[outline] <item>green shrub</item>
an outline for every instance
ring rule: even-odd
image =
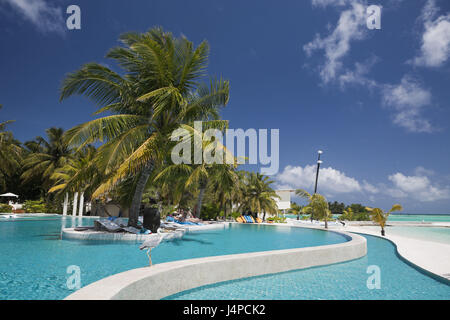
[[[233,219],[235,219],[242,215],[242,213],[238,212],[232,212],[231,216],[232,216]]]
[[[23,209],[24,209],[26,213],[44,213],[48,212],[48,209],[44,201],[42,199],[40,200],[28,200],[24,202]]]
[[[286,223],[286,219],[285,217],[281,217],[273,216],[275,217],[270,217],[266,220],[269,221],[271,221],[275,223]]]
[[[13,207],[7,204],[0,204],[0,213],[11,213],[13,209]]]
[[[202,205],[201,218],[204,220],[212,220],[216,219],[217,216],[222,215],[223,215],[223,211],[221,212],[218,206],[217,206],[213,204]]]

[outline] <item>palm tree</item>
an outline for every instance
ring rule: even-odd
[[[370,216],[372,221],[380,225],[381,229],[381,236],[385,236],[385,228],[387,220],[390,214],[391,213],[395,211],[402,211],[403,209],[401,205],[400,204],[396,204],[392,206],[392,207],[389,211],[385,213],[382,209],[378,208],[371,208],[367,207],[366,209],[370,212]]]
[[[224,213],[224,219],[227,220],[227,203],[229,204],[229,208],[231,213],[233,200],[236,196],[236,192],[238,189],[239,181],[239,177],[235,170],[235,165],[229,165],[225,164],[223,165],[217,165],[213,168],[211,176],[211,189],[213,190],[214,196],[217,200],[220,206]]]
[[[353,211],[351,207],[348,207],[348,208],[344,210],[342,216],[341,215],[342,220],[352,220],[353,218]]]
[[[263,213],[263,220],[265,220],[266,213],[272,214],[276,214],[278,208],[275,199],[279,197],[276,192],[272,189],[271,185],[273,182],[270,178],[259,173],[247,172],[244,176],[241,204],[240,205],[240,209],[244,211],[249,211],[253,213]]]
[[[199,164],[195,164],[194,155],[191,155],[191,164],[171,164],[167,166],[156,176],[155,181],[163,179],[172,180],[178,180],[178,185],[182,180],[185,185],[185,190],[191,189],[194,185],[198,187],[198,194],[196,203],[194,213],[197,218],[201,218],[201,211],[204,198],[208,183],[214,176],[221,179],[224,187],[226,183],[233,184],[238,180],[234,169],[236,166],[236,159],[233,160],[235,164],[231,165],[224,163],[208,163],[204,160]],[[220,142],[215,140],[212,141],[203,139],[203,133],[195,129],[195,127],[188,125],[182,125],[183,129],[190,134],[191,141],[201,141],[201,150],[215,152],[220,151],[227,156],[232,156]],[[215,128],[223,130],[229,123],[222,121],[208,121],[203,123],[208,128]]]
[[[302,212],[302,207],[296,203],[294,201],[292,204],[291,202],[291,206],[290,210],[292,213],[293,214],[297,215],[297,219],[298,221],[300,217],[300,213]]]
[[[54,192],[60,195],[69,192],[69,193],[80,192],[84,193],[86,197],[94,191],[101,182],[102,177],[101,176],[96,165],[95,159],[96,151],[93,146],[86,147],[72,158],[68,160],[65,165],[55,170],[51,177],[55,184],[50,188],[49,192],[52,193]]]
[[[171,33],[165,32],[160,28],[155,28],[143,34],[130,33],[120,36],[124,46],[111,49],[106,56],[114,60],[123,69],[121,75],[102,65],[95,63],[86,64],[79,70],[67,76],[62,86],[61,99],[65,99],[73,95],[83,95],[93,99],[100,109],[96,113],[109,112],[113,114],[80,125],[70,130],[66,136],[68,144],[81,146],[98,141],[106,143],[99,149],[98,156],[105,165],[105,171],[111,177],[94,192],[94,197],[109,191],[122,180],[131,176],[136,180],[132,191],[133,196],[130,208],[129,225],[136,226],[143,192],[153,171],[163,164],[173,145],[170,140],[171,133],[182,125],[197,120],[219,119],[218,108],[227,104],[229,95],[229,81],[213,79],[209,84],[198,82],[205,74],[209,50],[208,42],[204,41],[194,49],[193,43],[184,38],[174,38]]]
[[[49,189],[52,184],[51,177],[57,168],[65,166],[72,157],[72,150],[64,143],[63,138],[64,132],[62,128],[54,128],[54,127],[46,130],[48,141],[39,136],[33,141],[25,142],[25,146],[29,150],[23,162],[24,170],[21,177],[24,183],[25,183],[37,177],[42,178],[43,190],[45,192]]]
[[[11,120],[3,122],[0,123],[0,188],[6,188],[7,179],[15,173],[18,168],[20,168],[23,149],[20,146],[20,142],[14,139],[13,134],[5,129],[8,124],[14,122]],[[0,109],[3,107],[0,105]]]
[[[308,207],[307,211],[311,214],[311,220],[315,217],[318,219],[324,219],[325,223],[325,228],[328,228],[328,220],[331,215],[331,211],[329,210],[329,206],[328,202],[324,196],[316,193],[312,195],[306,191],[302,189],[296,189],[295,194],[309,201]]]

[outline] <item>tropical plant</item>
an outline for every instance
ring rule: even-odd
[[[62,128],[57,128],[53,127],[46,130],[48,140],[39,136],[32,141],[24,142],[27,149],[27,154],[23,161],[24,171],[21,177],[25,183],[37,177],[42,179],[42,190],[44,194],[51,187],[52,183],[51,177],[55,173],[56,169],[65,166],[73,156],[72,151],[63,141],[63,136],[64,132]]]
[[[95,189],[101,184],[103,176],[99,171],[95,160],[96,150],[93,146],[87,146],[72,157],[73,158],[68,159],[65,165],[55,170],[51,177],[54,182],[52,187],[47,191],[50,193],[55,193],[60,197],[66,194],[81,192],[86,200],[90,199],[90,196]]]
[[[324,196],[316,193],[312,195],[305,190],[301,189],[296,189],[295,194],[309,201],[308,205],[305,209],[305,213],[308,212],[311,216],[311,221],[313,218],[319,219],[323,219],[325,222],[325,228],[328,228],[328,220],[331,216],[331,212],[329,209],[329,204]]]
[[[286,223],[286,219],[285,217],[281,217],[275,216],[274,217],[270,217],[266,220],[269,222],[278,223]]]
[[[0,203],[0,213],[11,213],[13,211],[13,207],[7,204],[4,204]]]
[[[177,181],[174,191],[180,196],[180,193],[190,190],[194,187],[198,188],[197,202],[195,203],[194,214],[197,218],[201,218],[201,212],[206,190],[209,182],[214,182],[217,188],[219,183],[224,187],[228,187],[227,191],[235,184],[238,178],[234,170],[235,165],[224,163],[224,156],[220,156],[221,160],[219,163],[204,160],[197,164],[195,160],[195,155],[191,155],[189,164],[182,163],[180,164],[168,164],[155,178],[155,182],[161,181]],[[231,156],[224,146],[218,141],[214,140],[204,139],[204,135],[194,127],[187,125],[181,125],[185,134],[184,139],[188,138],[195,143],[197,142],[202,154],[207,153],[214,154],[219,151],[222,155]],[[202,123],[207,127],[204,129],[214,128],[223,130],[227,126],[227,122],[221,121],[209,121]],[[225,193],[219,194],[222,209],[225,204]]]
[[[242,192],[240,203],[240,210],[244,212],[259,213],[263,213],[263,220],[265,220],[266,213],[272,214],[276,214],[278,209],[275,199],[280,198],[271,185],[273,182],[270,178],[259,173],[248,172],[243,175]]]
[[[8,131],[5,131],[7,125],[13,122],[12,120],[0,122],[0,191],[6,187],[7,181],[21,166],[22,153],[23,151],[20,145],[20,141],[15,140],[12,133]],[[0,105],[0,109],[3,107]]]
[[[194,49],[193,44],[184,37],[174,38],[171,33],[165,32],[160,28],[155,28],[143,34],[133,33],[124,34],[120,38],[124,46],[111,49],[106,57],[112,59],[123,69],[120,74],[102,65],[95,63],[86,64],[79,70],[67,76],[62,86],[61,95],[62,100],[74,95],[83,95],[92,99],[99,107],[98,113],[109,112],[113,114],[74,127],[66,134],[66,140],[69,144],[81,147],[97,141],[104,142],[98,151],[98,158],[103,165],[109,178],[93,193],[94,197],[108,192],[124,179],[132,177],[134,183],[130,192],[133,196],[130,206],[129,225],[136,227],[143,193],[154,170],[163,165],[173,145],[170,139],[171,133],[183,124],[191,123],[195,120],[219,119],[218,108],[227,104],[229,95],[229,81],[212,79],[209,84],[198,82],[205,74],[209,49],[206,40]]]
[[[297,220],[300,220],[300,215],[302,212],[302,206],[301,206],[294,202],[292,202],[291,205],[290,209],[290,213],[297,215]]]
[[[396,204],[392,206],[392,207],[389,211],[385,212],[382,209],[378,208],[370,208],[368,207],[366,208],[370,213],[371,220],[377,224],[380,225],[381,229],[381,235],[385,237],[385,228],[387,220],[390,214],[391,213],[395,211],[402,211],[403,209],[401,205],[400,204]]]
[[[354,214],[352,209],[353,208],[349,207],[348,208],[344,210],[341,216],[341,219],[344,220],[348,220],[350,221],[354,219],[353,213]]]
[[[39,199],[41,200],[26,200],[23,205],[23,209],[24,209],[26,213],[42,213],[49,212],[48,208],[47,208],[46,204],[43,199]]]

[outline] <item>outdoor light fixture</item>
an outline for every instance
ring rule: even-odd
[[[317,167],[316,176],[315,185],[314,194],[318,193],[317,192],[318,179],[320,166],[323,162],[324,161],[320,160],[321,154],[323,154],[323,152],[322,150],[318,150],[318,154]]]

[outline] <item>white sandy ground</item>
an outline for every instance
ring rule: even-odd
[[[392,234],[389,234],[389,229],[387,229],[386,234],[384,238],[390,240],[396,245],[398,253],[403,257],[417,266],[436,275],[450,280],[450,244],[443,243],[432,241],[426,241],[422,239],[415,239],[410,236],[406,237]],[[333,222],[329,224],[329,230],[336,230],[366,234],[381,237],[380,228],[375,228],[373,226],[348,225],[344,226],[338,226]],[[323,228],[306,221],[297,221],[293,219],[288,219],[290,224],[296,225],[300,225],[311,228]],[[449,227],[450,223],[432,223],[425,225],[431,227]],[[420,223],[413,224],[397,223],[388,223],[392,226],[404,225],[413,226],[424,225]]]

